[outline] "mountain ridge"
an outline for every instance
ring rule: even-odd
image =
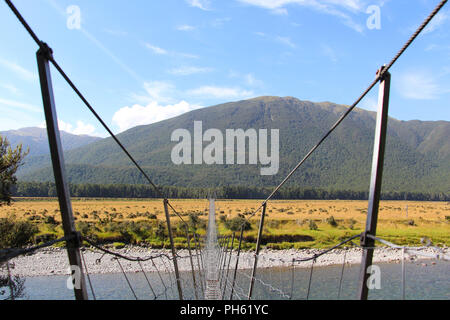
[[[29,156],[37,156],[47,154],[49,154],[49,147],[46,129],[37,127],[25,127],[15,130],[1,131],[0,135],[5,136],[13,148],[19,144],[22,144],[25,150],[30,146],[30,152]],[[64,131],[60,131],[61,142],[64,150],[70,150],[78,148],[98,140],[102,138],[85,135],[76,135]]]
[[[229,185],[276,185],[335,122],[348,106],[325,102],[315,103],[294,98],[266,96],[218,105],[192,111],[176,117],[153,124],[135,127],[119,134],[118,138],[158,184],[165,185],[194,186]],[[449,192],[450,187],[450,142],[445,139],[450,129],[450,121],[405,121],[389,118],[384,187],[388,191],[415,191],[432,190]],[[230,128],[280,129],[280,170],[276,176],[260,177],[257,165],[220,165],[174,166],[170,160],[170,151],[176,143],[169,140],[172,131],[180,128],[187,129],[192,133],[194,121],[202,121],[204,131],[212,127],[223,131]],[[329,188],[341,188],[364,191],[368,188],[376,113],[356,108],[343,122],[296,174],[289,183],[306,187]],[[68,174],[73,183],[145,183],[111,138],[106,138],[77,149],[65,152]],[[19,175],[22,180],[48,181],[52,177],[48,157],[28,159],[32,164],[25,165]]]

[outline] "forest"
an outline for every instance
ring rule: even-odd
[[[159,189],[169,198],[184,199],[200,199],[209,197],[211,195],[218,199],[265,199],[272,191],[274,187],[221,186],[212,188],[200,187],[190,187],[164,186]],[[70,184],[70,192],[72,197],[100,198],[157,198],[155,190],[150,185],[134,184]],[[305,199],[314,200],[364,200],[368,199],[369,191],[337,190],[330,190],[314,188],[305,188],[297,186],[286,186],[280,190],[275,194],[274,199],[287,200]],[[57,197],[55,184],[51,182],[20,182],[12,188],[12,195],[15,197]],[[438,193],[408,192],[391,192],[382,192],[382,200],[402,200],[425,201],[450,201],[450,194],[442,192]]]

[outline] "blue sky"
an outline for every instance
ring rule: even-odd
[[[288,96],[316,102],[329,101],[341,104],[351,104],[374,78],[377,68],[390,60],[411,34],[436,5],[439,0],[207,0],[132,0],[14,0],[15,4],[39,36],[53,48],[55,58],[116,133],[137,125],[152,123],[198,108],[265,95]],[[450,7],[448,4],[391,70],[392,78],[390,115],[401,120],[450,120]],[[35,58],[36,46],[2,0],[0,4],[0,26],[2,42],[0,55],[0,131],[29,126],[42,126],[44,122]],[[105,132],[54,70],[53,81],[61,129],[78,134],[105,136]],[[376,88],[362,103],[361,107],[374,110],[378,94]],[[379,11],[380,25],[375,24],[377,16],[374,7]],[[77,29],[77,8],[81,19]]]

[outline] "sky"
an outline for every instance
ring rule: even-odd
[[[114,132],[118,133],[135,126],[153,123],[199,108],[261,96],[290,96],[314,102],[326,101],[350,105],[373,80],[378,67],[388,63],[414,31],[440,0],[165,0],[12,0],[41,40],[45,41],[54,50],[54,57]],[[450,120],[450,5],[446,5],[392,69],[390,116],[402,120]],[[37,47],[5,3],[0,1],[0,32],[2,43],[0,50],[0,131],[45,125],[35,55]],[[105,131],[53,68],[52,77],[60,129],[76,134],[107,136]],[[360,105],[363,109],[376,110],[378,91],[376,86]]]

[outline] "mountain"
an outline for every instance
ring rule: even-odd
[[[260,97],[253,99],[228,103],[193,111],[174,118],[149,125],[135,127],[117,135],[120,140],[157,184],[166,185],[205,187],[227,185],[276,186],[284,177],[335,122],[348,107],[327,102],[315,103],[290,97]],[[450,121],[400,121],[390,117],[389,121],[383,187],[384,191],[434,192],[450,192]],[[297,186],[366,191],[369,184],[376,113],[356,108],[298,171],[288,184]],[[260,176],[260,165],[174,165],[171,160],[171,150],[178,143],[170,141],[172,132],[177,129],[188,129],[192,134],[194,121],[203,121],[203,132],[210,128],[218,129],[225,134],[225,129],[279,129],[280,147],[280,167],[278,173],[272,176]],[[111,138],[106,138],[65,153],[68,175],[72,183],[146,183],[142,177]],[[26,164],[21,170],[19,176],[22,181],[52,181],[52,174],[48,156],[29,157]]]
[[[28,158],[36,156],[49,154],[49,145],[47,136],[47,132],[45,128],[31,127],[20,129],[0,132],[0,135],[5,136],[13,147],[19,144],[22,144],[25,150],[29,146],[30,152]],[[64,150],[70,150],[78,148],[99,140],[102,138],[85,135],[76,135],[61,131],[60,133],[62,146]]]

